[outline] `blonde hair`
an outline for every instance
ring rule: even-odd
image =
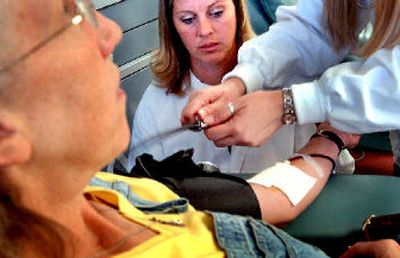
[[[358,0],[324,0],[324,15],[326,26],[331,35],[335,48],[340,49],[346,47],[357,47],[359,30],[359,17],[358,12],[360,8],[366,8],[365,6],[361,6]],[[373,23],[373,32],[369,40],[358,50],[359,54],[366,57],[372,54],[376,51],[382,48],[392,48],[400,42],[400,1],[396,0],[375,0],[373,5],[369,6],[370,11],[375,11],[375,17]]]
[[[173,93],[179,95],[184,95],[184,90],[190,88],[190,55],[182,42],[174,26],[172,18],[173,0],[159,0],[159,29],[160,47],[153,54],[150,66],[155,78],[154,79],[158,86],[166,88],[168,93]],[[240,46],[247,40],[255,35],[251,27],[246,7],[245,0],[232,0],[235,6],[237,21],[236,44]]]

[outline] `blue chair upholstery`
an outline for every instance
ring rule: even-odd
[[[360,240],[364,240],[364,236],[361,228],[364,221],[371,215],[382,215],[400,213],[400,203],[398,199],[400,186],[400,177],[369,175],[332,175],[324,189],[315,201],[295,220],[285,228],[288,233],[307,242],[317,245],[329,254],[333,256],[337,256],[344,252],[348,246]]]
[[[278,6],[282,5],[282,1],[278,0],[247,0],[247,5],[251,23],[254,30],[256,34],[260,34],[268,30],[270,26],[276,21],[275,13]]]
[[[283,229],[291,235],[306,242],[316,245],[332,257],[338,257],[351,245],[360,240],[365,240],[362,230],[362,223],[371,215],[383,215],[400,213],[400,203],[398,199],[400,186],[400,177],[372,175],[331,175],[326,185],[320,194],[312,204],[297,218]],[[239,176],[245,179],[251,178],[254,174],[240,174]]]

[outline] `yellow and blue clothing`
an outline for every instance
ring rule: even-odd
[[[291,237],[282,231],[261,221],[250,218],[222,213],[196,211],[185,199],[180,198],[165,186],[151,179],[126,177],[100,172],[92,181],[93,186],[88,186],[84,193],[92,199],[107,203],[119,210],[121,214],[131,221],[144,225],[158,234],[152,238],[126,252],[120,254],[114,257],[275,257],[279,256],[288,257],[327,257],[324,253],[316,248],[301,242]],[[145,209],[139,209],[135,204]]]
[[[212,217],[205,213],[200,212],[196,212],[192,206],[188,205],[186,212],[178,213],[162,213],[144,212],[136,207],[122,194],[114,190],[104,188],[100,186],[88,186],[85,193],[90,195],[94,200],[99,199],[116,207],[123,216],[137,223],[145,225],[150,229],[159,234],[129,251],[120,254],[116,257],[200,257],[225,257],[224,252],[218,245],[214,235],[213,222]],[[135,194],[142,199],[160,203],[179,199],[179,197],[162,184],[150,179],[140,178],[131,178],[100,172],[95,177],[106,182],[125,182]]]

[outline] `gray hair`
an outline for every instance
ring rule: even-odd
[[[16,21],[17,13],[17,6],[20,1],[6,0],[1,0],[0,13],[1,20],[0,21],[0,31],[3,33],[0,33],[0,67],[4,66],[14,58],[18,52],[18,43],[17,45],[18,34]],[[10,96],[11,85],[15,85],[16,83],[18,71],[13,69],[0,73],[0,100],[2,105],[5,96]]]

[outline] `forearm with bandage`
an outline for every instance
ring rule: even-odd
[[[321,137],[313,137],[310,141],[298,154],[293,155],[293,157],[286,161],[278,163],[275,166],[265,169],[247,181],[252,185],[260,204],[263,219],[273,224],[287,223],[296,217],[316,198],[328,179],[335,164],[339,151],[335,143],[328,139]]]

